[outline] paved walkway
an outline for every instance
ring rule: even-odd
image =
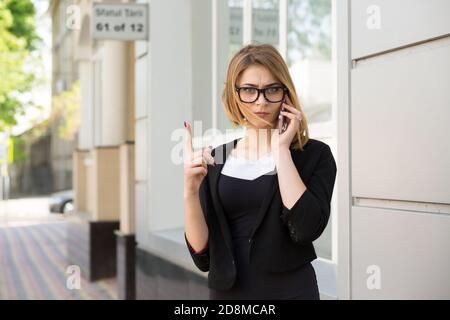
[[[47,210],[48,199],[38,199],[10,200],[6,210],[4,202],[0,204],[0,299],[117,299],[117,287],[115,278],[90,283],[81,276],[81,288],[71,290],[66,287],[67,277],[71,275],[66,273],[68,265],[67,260],[66,232],[67,224],[63,215],[49,214]],[[18,210],[24,210],[19,214],[14,212]]]

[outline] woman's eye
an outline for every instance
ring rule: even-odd
[[[268,90],[267,90],[269,94],[279,93],[278,92],[282,89],[278,87],[273,87],[275,88],[268,88]]]
[[[243,88],[243,91],[246,93],[254,93],[256,92],[255,88]]]

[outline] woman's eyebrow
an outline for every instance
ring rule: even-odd
[[[274,86],[275,85],[281,85],[281,83],[277,82],[273,82],[275,83],[271,83],[263,86],[263,88],[266,87]],[[247,86],[258,87],[258,85],[249,83],[244,83],[246,84],[242,84],[242,86]]]

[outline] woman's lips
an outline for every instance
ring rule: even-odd
[[[260,117],[264,117],[269,114],[265,112],[256,112],[254,113]]]

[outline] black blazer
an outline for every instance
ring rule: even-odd
[[[277,174],[271,176],[273,181],[257,215],[256,226],[249,240],[251,244],[250,251],[250,262],[264,270],[272,272],[282,272],[294,269],[317,258],[312,242],[321,235],[329,220],[331,199],[337,171],[337,166],[329,146],[319,140],[309,139],[304,147],[304,151],[291,149],[291,154],[296,167],[307,189],[289,211],[283,204],[279,188]],[[231,235],[224,210],[218,196],[218,179],[226,158],[239,139],[226,143],[212,150],[217,166],[208,165],[208,173],[201,183],[199,193],[201,205],[209,231],[207,251],[199,253],[189,251],[196,266],[202,271],[209,271],[208,278],[208,287],[225,291],[233,286],[236,276],[236,270]],[[186,245],[190,248],[188,241],[185,236]]]

